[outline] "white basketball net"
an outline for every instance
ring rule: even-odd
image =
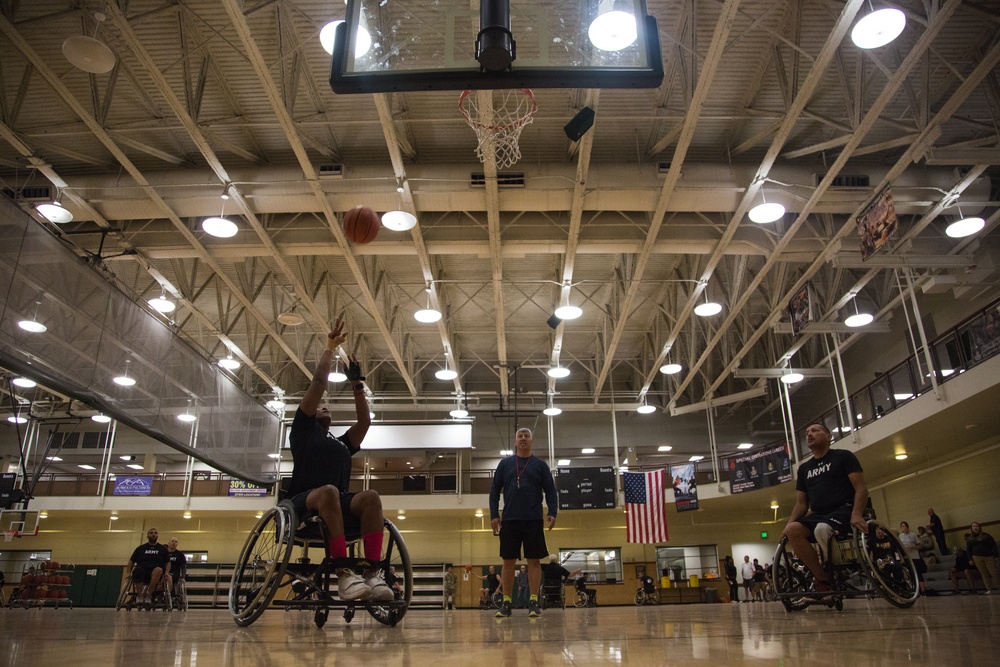
[[[475,152],[481,162],[485,162],[490,156],[495,155],[496,169],[503,169],[516,163],[521,157],[518,142],[521,131],[528,124],[532,122],[537,106],[533,93],[528,89],[489,90],[490,96],[482,96],[476,91],[465,91],[460,98],[459,108],[464,118],[476,133],[478,144]],[[489,104],[480,105],[489,99]]]
[[[11,542],[17,533],[11,532],[3,531],[4,541],[7,542]]]

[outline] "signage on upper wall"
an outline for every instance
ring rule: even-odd
[[[118,476],[115,480],[113,495],[136,496],[151,496],[153,476]]]
[[[741,454],[728,459],[730,493],[733,494],[776,486],[792,480],[791,466],[787,446],[783,443],[751,453]]]
[[[257,485],[243,480],[235,479],[231,479],[229,487],[228,495],[235,497],[263,497],[267,495],[268,491],[266,487]]]
[[[615,476],[612,467],[589,467],[587,468],[557,468],[557,483],[559,501],[559,509],[615,509]]]

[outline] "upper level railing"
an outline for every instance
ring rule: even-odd
[[[1000,353],[1000,299],[929,342],[930,358],[926,359],[922,348],[863,387],[849,394],[846,401],[822,413],[820,418],[834,434],[843,434],[871,423],[932,389],[931,373],[935,374],[939,383],[947,382],[986,360]],[[370,475],[369,487],[384,495],[455,494],[457,485],[455,472],[429,472],[414,475],[400,472]],[[92,473],[54,473],[42,473],[35,489],[35,496],[97,496],[101,487],[101,475]],[[194,497],[224,497],[230,495],[230,483],[234,478],[224,473],[195,471],[189,494]],[[137,473],[137,476],[152,476],[151,496],[185,496],[186,473]],[[463,473],[462,489],[468,494],[488,494],[494,469],[482,469]],[[714,482],[711,469],[698,470],[697,481],[702,484]],[[114,496],[116,475],[108,475],[104,496]],[[362,472],[352,475],[351,491],[362,491]],[[728,466],[720,466],[721,482],[728,481]],[[853,414],[854,425],[846,418]]]

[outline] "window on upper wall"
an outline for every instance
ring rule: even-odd
[[[559,560],[566,569],[570,571],[582,570],[588,582],[607,583],[619,583],[623,581],[623,573],[620,547],[598,547],[592,548],[560,549]]]

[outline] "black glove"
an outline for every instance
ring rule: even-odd
[[[362,374],[360,364],[355,359],[351,359],[346,370],[346,375],[349,381],[353,383],[357,383],[366,379]]]

